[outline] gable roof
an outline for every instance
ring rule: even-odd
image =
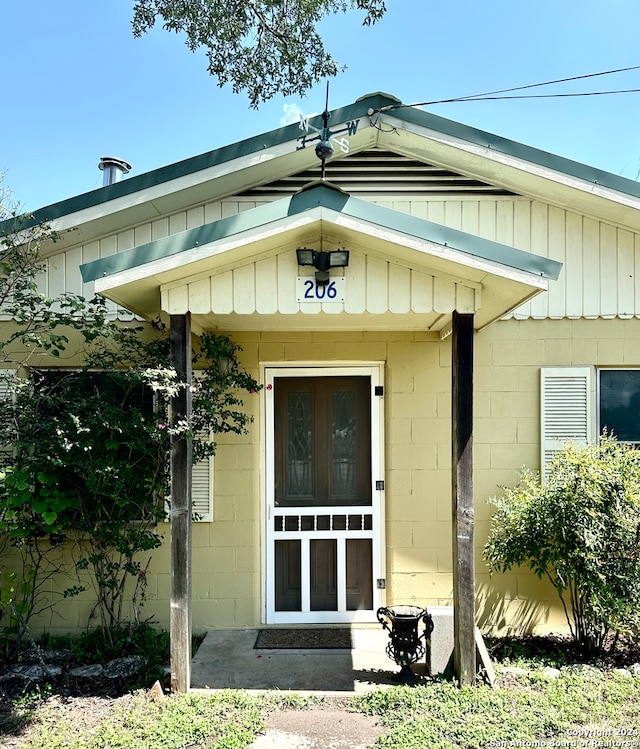
[[[357,123],[357,129],[349,137],[349,153],[379,148],[423,162],[447,168],[502,189],[561,206],[634,230],[640,230],[640,183],[627,179],[416,109],[387,94],[377,93],[362,97],[352,104],[332,111],[330,115],[330,128],[337,129],[346,122]],[[252,189],[256,186],[319,165],[312,145],[296,150],[302,132],[298,124],[292,124],[122,181],[42,208],[33,213],[32,223],[50,222],[59,232],[72,227],[81,231],[67,242],[85,241],[123,226],[136,224],[205,200],[213,200]],[[11,225],[0,226],[0,232],[11,230]]]
[[[200,313],[204,325],[252,325],[247,296],[241,313],[231,306],[234,317],[225,317],[214,300],[203,301],[207,282],[220,293],[220,282],[257,283],[263,260],[286,270],[286,290],[279,298],[295,299],[291,286],[299,272],[291,248],[306,246],[317,248],[352,247],[358,264],[378,262],[379,275],[404,279],[400,295],[406,294],[407,273],[416,275],[416,288],[446,289],[446,313],[438,317],[435,303],[428,312],[421,299],[400,324],[391,305],[375,309],[373,325],[406,325],[443,332],[452,309],[474,311],[477,327],[483,327],[547,288],[548,279],[557,277],[559,266],[538,256],[443,227],[339,192],[325,184],[291,194],[320,167],[312,142],[307,143],[297,123],[51,205],[35,212],[31,223],[47,220],[58,235],[52,254],[109,237],[196,208],[228,199],[254,201],[267,191],[267,201],[282,193],[286,198],[189,231],[180,232],[84,267],[85,275],[103,295],[144,316],[183,309],[186,300],[210,310]],[[329,124],[337,153],[327,162],[327,171],[357,195],[387,200],[392,191],[425,199],[432,191],[444,196],[478,191],[497,196],[520,196],[632,231],[640,231],[640,184],[419,110],[385,94],[371,94],[330,113]],[[311,322],[309,310],[287,307],[287,317],[260,318],[261,324],[302,324],[298,312],[306,312],[305,326],[322,324],[319,317]],[[345,308],[341,323],[368,326],[372,319]],[[350,290],[359,287],[350,267]],[[324,317],[337,321],[336,308]],[[0,230],[11,231],[9,221]]]
[[[377,316],[369,316],[370,308],[342,306],[348,318],[319,319],[314,323],[326,329],[332,322],[340,326],[430,329],[440,333],[449,324],[452,310],[466,304],[476,315],[476,327],[481,328],[546,288],[549,280],[558,278],[561,263],[352,197],[327,183],[317,182],[292,196],[83,265],[81,269],[84,282],[94,281],[96,291],[147,318],[161,310],[171,313],[191,311],[202,317],[201,326],[258,327],[255,316],[262,300],[248,301],[258,275],[251,267],[266,260],[284,256],[280,283],[289,284],[296,276],[294,247],[335,243],[375,262],[392,264],[424,282],[427,276],[448,286],[450,297],[442,307],[414,299],[401,316],[394,315],[392,307],[377,306]],[[271,328],[314,325],[303,305],[281,303],[276,277],[273,288],[262,293],[274,296],[270,313],[261,312],[259,325]],[[228,285],[233,285],[233,271],[249,267],[249,276],[244,276],[242,305],[231,304],[224,319],[211,307],[217,302],[209,296],[212,279],[228,276]],[[351,272],[349,286],[364,288],[364,272]],[[198,303],[191,290],[197,285]]]

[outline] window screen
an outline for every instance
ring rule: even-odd
[[[613,435],[620,441],[640,443],[640,369],[627,370],[617,369],[599,371],[599,427],[601,434],[604,429]]]

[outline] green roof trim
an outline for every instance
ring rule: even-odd
[[[30,226],[52,221],[58,218],[122,197],[140,192],[173,180],[284,143],[294,141],[301,135],[298,122],[277,129],[138,175],[129,177],[111,185],[106,186],[75,196],[28,213],[30,217],[24,226]],[[374,107],[378,108],[399,102],[398,98],[377,94],[332,111],[331,118],[335,124],[366,116],[368,109]],[[3,232],[3,224],[8,222],[0,222],[0,236]],[[10,226],[5,231],[11,231]]]
[[[337,124],[350,120],[367,118],[371,112],[388,112],[401,120],[515,157],[624,194],[640,197],[640,183],[474,128],[415,108],[388,94],[376,93],[359,98],[354,103],[332,111],[330,122]],[[144,191],[170,181],[283,143],[295,141],[300,135],[299,125],[295,123],[189,158],[50,205],[31,212],[27,225],[49,222],[67,215],[122,197]],[[0,222],[0,235],[11,231],[14,225],[12,220]]]
[[[411,236],[418,239],[449,247],[469,255],[553,280],[557,279],[562,267],[561,263],[412,216],[352,197],[330,184],[316,184],[292,196],[230,216],[208,224],[154,241],[130,250],[84,264],[80,267],[84,283],[142,266],[244,232],[290,216],[296,216],[320,206],[366,222]]]

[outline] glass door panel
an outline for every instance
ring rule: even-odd
[[[302,606],[301,587],[301,540],[276,540],[275,545],[275,603],[277,611],[300,611]]]
[[[276,379],[275,388],[276,449],[275,454],[275,505],[283,507],[312,506],[371,505],[370,377],[302,377]]]
[[[335,611],[337,607],[337,544],[335,539],[315,539],[310,541],[310,610],[315,611]]]

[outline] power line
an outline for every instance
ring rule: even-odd
[[[640,89],[632,89],[609,91],[602,91],[578,93],[501,96],[497,95],[533,88],[608,75],[640,69],[640,65],[570,77],[504,89],[460,97],[409,104],[390,105],[377,110],[381,112],[407,107],[426,106],[445,103],[453,103],[467,101],[478,101],[502,99],[547,98],[570,97],[627,93],[638,93]]]
[[[497,94],[509,93],[509,92],[550,85],[606,75],[608,75],[640,69],[640,66],[635,66],[624,68],[576,76],[560,79],[505,89],[487,92],[470,96],[460,97],[456,100],[474,99],[480,97],[491,96]]]
[[[632,93],[640,93],[640,89],[631,89],[607,91],[586,92],[576,93],[540,94],[505,96],[489,96],[467,97],[460,99],[454,99],[430,102],[429,104],[464,102],[477,101],[498,100],[519,99],[548,98],[571,97],[593,96],[613,94]]]

